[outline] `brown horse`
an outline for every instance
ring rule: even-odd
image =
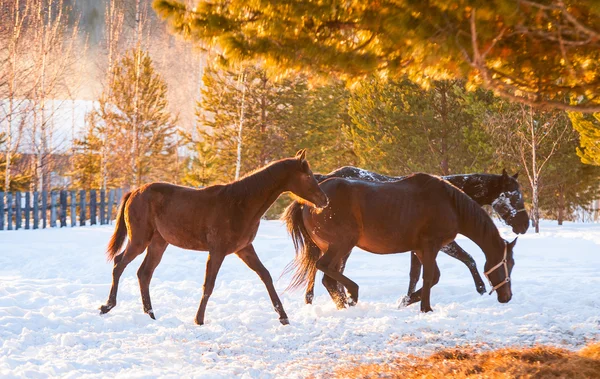
[[[289,191],[308,202],[320,207],[327,206],[328,199],[319,187],[305,158],[305,150],[300,150],[295,157],[274,162],[240,180],[227,185],[217,185],[201,189],[196,189],[163,183],[147,184],[125,195],[117,217],[117,223],[107,251],[109,259],[114,260],[112,287],[106,304],[100,307],[102,315],[115,307],[119,279],[127,265],[147,248],[147,254],[138,272],[138,276],[144,312],[155,318],[150,299],[149,286],[154,271],[169,243],[181,248],[209,252],[203,289],[203,296],[194,321],[202,326],[208,300],[213,290],[217,274],[225,256],[234,253],[259,275],[266,287],[281,324],[288,324],[288,319],[280,300],[274,288],[271,276],[259,259],[252,244],[259,226],[260,218],[281,193]],[[117,255],[127,235],[129,240],[123,254]]]
[[[505,223],[512,227],[513,233],[524,234],[529,226],[529,218],[524,206],[523,198],[517,178],[518,174],[511,176],[504,169],[501,175],[475,173],[471,174],[442,176],[442,179],[446,180],[461,190],[480,205],[491,205]],[[319,183],[335,177],[375,182],[391,182],[406,178],[387,176],[363,169],[346,165],[325,175],[319,174],[313,174]],[[441,248],[442,252],[464,263],[471,273],[478,293],[482,294],[486,292],[485,284],[477,269],[476,263],[472,256],[460,247],[455,241]],[[410,278],[407,296],[402,300],[402,305],[409,305],[420,300],[419,292],[415,290],[421,271],[422,266],[416,255],[412,252],[411,257]],[[288,218],[301,217],[302,204],[298,202],[288,207],[282,218],[286,223]],[[313,299],[315,279],[314,276],[309,279],[304,301],[309,305]],[[339,296],[345,297],[343,286],[341,287]],[[319,249],[308,241],[308,248]],[[342,274],[346,263],[343,262],[340,270]],[[299,231],[291,229],[289,234],[299,233]]]
[[[358,301],[358,285],[338,271],[354,246],[376,254],[390,254],[414,250],[423,265],[423,287],[419,294],[422,312],[431,311],[430,300],[430,288],[438,282],[440,273],[436,263],[436,256],[441,247],[453,241],[458,233],[465,235],[479,245],[486,256],[485,271],[491,284],[497,292],[499,301],[506,304],[512,297],[510,275],[514,263],[512,251],[517,239],[509,244],[501,238],[497,229],[490,217],[477,203],[451,184],[437,177],[425,174],[416,174],[402,180],[385,183],[332,178],[322,182],[320,186],[330,200],[329,206],[321,211],[302,209],[301,218],[287,218],[288,229],[301,231],[293,234],[297,257],[295,261],[296,271],[291,287],[295,288],[306,284],[318,268],[325,273],[324,283],[330,295],[339,308],[345,307],[345,299],[339,297],[338,282],[347,289],[350,295],[350,306]],[[314,243],[319,249],[306,248],[308,242]]]

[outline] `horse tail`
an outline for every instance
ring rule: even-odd
[[[310,279],[315,277],[317,270],[316,264],[321,255],[321,251],[311,238],[304,224],[302,213],[303,209],[303,205],[299,201],[295,201],[285,209],[281,218],[286,224],[288,232],[291,236],[294,244],[296,254],[294,260],[284,269],[284,274],[292,270],[295,270],[291,281],[286,290],[294,290],[306,285]]]
[[[109,244],[107,248],[107,256],[109,261],[113,261],[118,252],[123,244],[127,235],[127,228],[125,220],[125,209],[126,203],[133,192],[129,192],[124,195],[121,202],[117,215],[115,230],[110,240]]]

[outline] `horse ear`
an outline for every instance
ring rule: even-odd
[[[295,157],[300,160],[305,160],[306,158],[306,149],[302,149],[297,152]]]
[[[508,174],[506,170],[504,169],[503,168],[502,175],[505,179],[506,178],[508,177]]]
[[[518,172],[516,173],[512,176],[514,179],[518,179],[519,172],[518,174]]]

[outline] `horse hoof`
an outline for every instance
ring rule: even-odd
[[[289,319],[287,318],[283,318],[278,321],[280,321],[282,325],[289,325]]]
[[[421,311],[422,313],[426,313],[433,312],[433,309],[430,307],[426,307],[428,308],[422,308]]]
[[[205,323],[202,321],[200,321],[196,319],[195,322],[196,325],[201,326]]]
[[[348,305],[351,306],[351,307],[356,305],[357,303],[357,301],[353,299],[351,299],[348,301]]]
[[[153,312],[153,310],[149,310],[147,313],[150,317],[151,319],[156,320],[155,316]]]
[[[109,312],[114,306],[115,305],[110,305],[106,304],[108,305],[103,305],[99,308],[100,312],[100,314],[105,314]]]
[[[399,309],[401,308],[406,307],[412,304],[410,296],[405,296],[400,302],[398,307]]]

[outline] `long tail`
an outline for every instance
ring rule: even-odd
[[[127,229],[125,221],[125,206],[127,201],[131,195],[131,191],[123,196],[117,215],[115,230],[108,245],[107,250],[107,257],[109,261],[113,261],[115,257],[119,251],[124,242],[127,235]]]
[[[296,253],[295,259],[286,268],[284,273],[295,270],[291,282],[286,290],[294,290],[306,285],[310,279],[315,277],[317,271],[316,262],[320,258],[321,252],[317,245],[311,239],[305,227],[302,215],[303,205],[297,201],[293,201],[285,210],[281,217],[282,220],[286,222],[288,232],[291,236],[293,241]]]

